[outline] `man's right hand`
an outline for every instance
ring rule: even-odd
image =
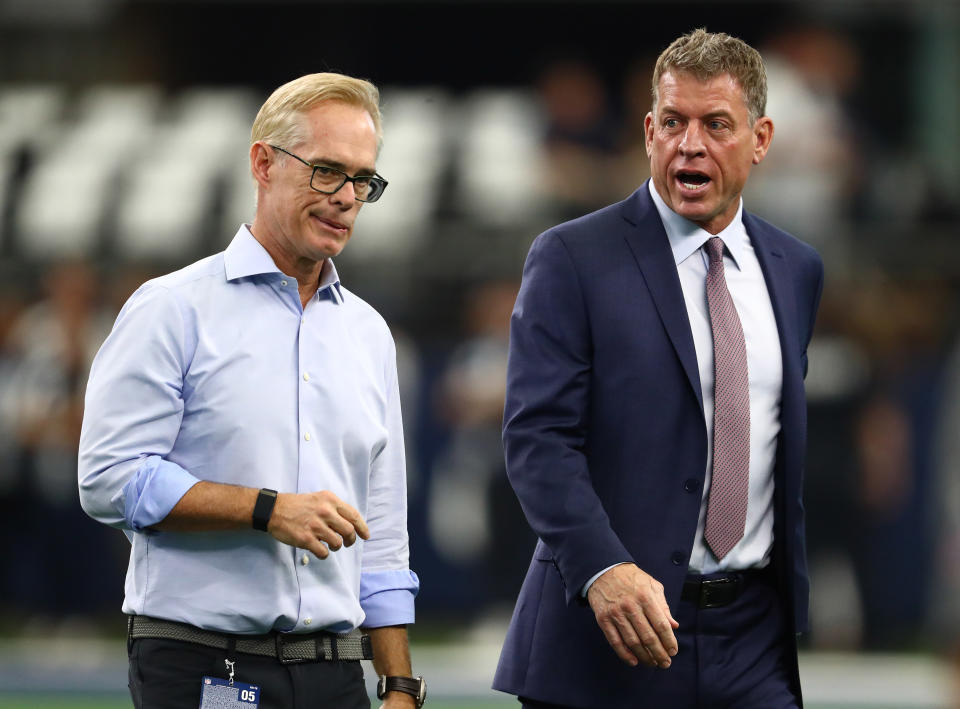
[[[267,531],[280,542],[310,551],[320,559],[326,558],[330,552],[354,544],[358,536],[369,540],[369,529],[358,511],[328,490],[310,493],[279,493],[277,497]]]
[[[680,626],[672,616],[664,595],[664,586],[631,562],[612,567],[595,580],[588,590],[587,599],[608,642],[621,660],[632,666],[642,663],[648,666],[666,668],[672,663],[670,659],[678,650],[678,644],[673,631]]]

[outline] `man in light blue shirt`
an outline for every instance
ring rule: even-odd
[[[123,609],[129,619],[130,688],[136,706],[195,706],[221,685],[256,689],[258,707],[291,707],[295,696],[308,696],[320,706],[369,707],[359,660],[372,654],[385,707],[420,706],[425,692],[422,681],[412,677],[405,624],[413,622],[418,579],[408,566],[404,453],[394,345],[388,326],[375,310],[341,285],[332,260],[349,240],[361,203],[377,201],[387,184],[374,170],[381,138],[378,89],[366,81],[331,73],[306,75],[277,89],[261,108],[252,130],[250,163],[258,194],[254,223],[241,226],[227,250],[145,284],[126,303],[91,369],[79,456],[80,498],[85,511],[97,520],[123,530],[132,544]]]

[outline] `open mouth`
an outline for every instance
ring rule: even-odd
[[[678,172],[676,178],[682,186],[691,190],[698,190],[703,188],[712,181],[711,179],[705,175],[699,173],[685,172]]]

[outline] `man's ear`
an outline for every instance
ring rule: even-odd
[[[753,128],[755,146],[753,160],[754,165],[760,164],[764,158],[772,142],[774,131],[774,125],[771,118],[764,116],[757,120]]]
[[[654,128],[653,124],[654,116],[652,112],[648,112],[644,119],[644,131],[646,153],[649,159],[651,155],[654,133]]]
[[[251,145],[250,152],[250,163],[251,173],[258,184],[262,187],[266,187],[269,182],[271,176],[270,171],[275,161],[272,149],[260,140]]]

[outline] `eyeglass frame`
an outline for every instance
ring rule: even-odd
[[[389,184],[387,180],[377,173],[370,175],[361,175],[351,176],[339,169],[328,165],[314,164],[307,161],[282,147],[271,144],[266,144],[271,148],[286,154],[311,168],[310,188],[318,193],[330,195],[334,194],[340,190],[347,182],[356,183],[357,180],[368,179],[371,181],[379,181],[383,186],[376,198],[372,200],[362,199],[357,197],[356,187],[354,190],[355,196],[355,200],[364,203],[372,203],[378,201]],[[313,186],[313,181],[316,174],[319,169],[327,170],[338,173],[343,177],[342,181],[336,188],[331,191],[322,190]]]

